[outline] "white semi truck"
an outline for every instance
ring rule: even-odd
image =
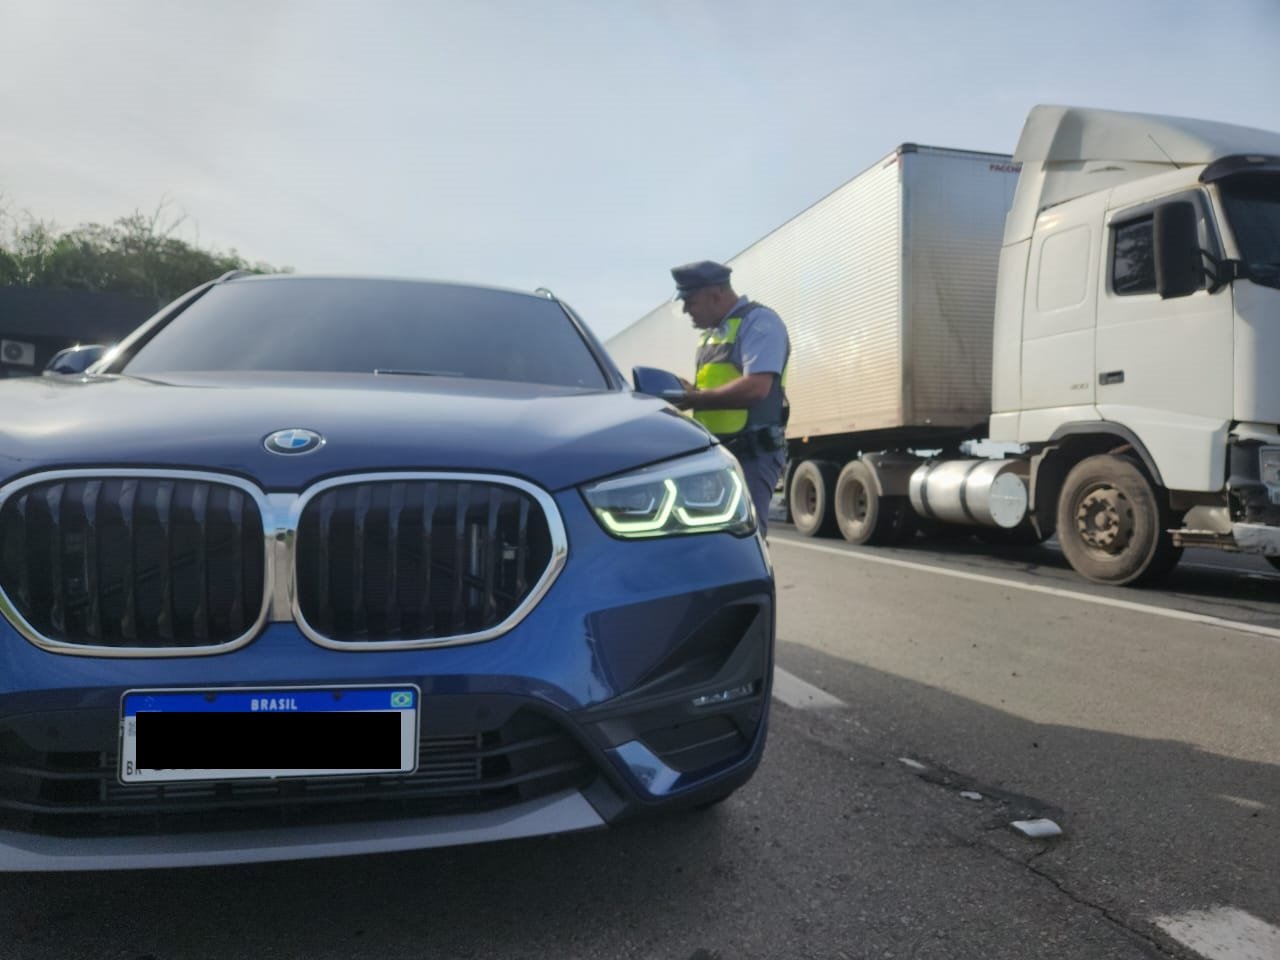
[[[1070,565],[1093,582],[1128,584],[1152,580],[1172,569],[1185,545],[1251,552],[1280,564],[1280,134],[1207,121],[1043,105],[1031,111],[1013,156],[904,145],[730,260],[736,290],[776,309],[788,324],[792,341],[786,501],[797,530],[812,535],[835,529],[854,544],[891,544],[922,529],[943,531],[967,524],[992,540],[1039,541],[1056,533]],[[645,366],[690,373],[695,335],[676,301],[659,306],[606,344],[622,369]]]

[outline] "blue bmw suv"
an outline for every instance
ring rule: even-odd
[[[0,382],[0,870],[119,869],[305,858],[443,846],[601,827],[633,816],[716,803],[751,777],[764,749],[773,655],[775,586],[738,464],[705,431],[658,399],[633,392],[580,318],[554,296],[421,281],[229,275],[175,300],[82,375]]]

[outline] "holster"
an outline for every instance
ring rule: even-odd
[[[740,460],[763,455],[785,448],[785,429],[780,423],[749,428],[734,434],[720,437],[721,443]]]

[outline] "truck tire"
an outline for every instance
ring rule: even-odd
[[[798,532],[806,536],[830,535],[836,527],[832,501],[838,465],[829,461],[815,460],[805,460],[797,466],[791,478],[788,500],[793,524]]]
[[[1064,555],[1075,570],[1090,581],[1113,585],[1133,585],[1156,581],[1171,571],[1180,557],[1182,548],[1175,548],[1168,533],[1171,518],[1162,491],[1158,490],[1133,460],[1115,455],[1098,455],[1084,459],[1069,471],[1062,487],[1057,509],[1057,532]]]
[[[877,493],[872,469],[863,460],[854,460],[845,465],[836,481],[833,506],[837,525],[845,540],[853,544],[884,545],[898,542],[914,530],[914,513],[909,509],[905,497],[886,497]]]

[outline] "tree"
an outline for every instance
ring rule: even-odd
[[[28,216],[16,217],[0,210],[0,285],[69,289],[119,293],[148,298],[160,306],[194,287],[234,269],[258,273],[290,272],[290,268],[276,268],[268,264],[245,262],[234,249],[224,253],[199,248],[175,236],[186,217],[166,218],[167,202],[162,202],[150,216],[137,211],[108,225],[90,223],[62,232],[52,224]]]

